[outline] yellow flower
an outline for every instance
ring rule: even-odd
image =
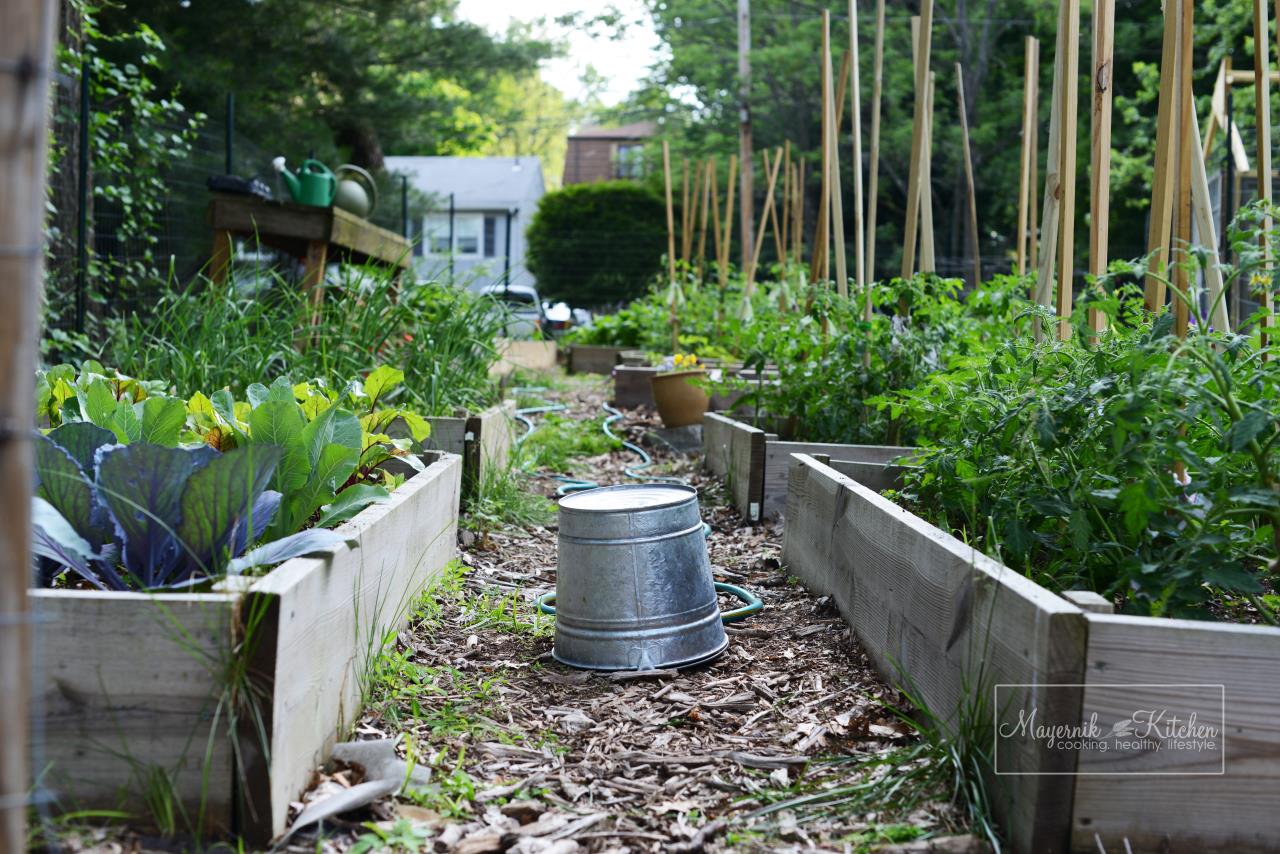
[[[696,367],[697,363],[697,357],[693,354],[688,354],[676,353],[673,358],[674,366],[678,369],[686,369]]]
[[[1272,277],[1268,274],[1256,272],[1252,274],[1250,284],[1251,288],[1255,290],[1265,288],[1270,286],[1272,282]]]

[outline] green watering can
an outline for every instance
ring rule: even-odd
[[[337,179],[333,172],[322,162],[312,159],[304,160],[296,175],[286,168],[284,157],[276,157],[271,164],[283,179],[293,200],[300,204],[327,208],[333,204],[337,190]]]

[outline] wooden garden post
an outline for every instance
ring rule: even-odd
[[[681,212],[680,245],[680,260],[687,264],[691,250],[690,199],[690,173],[688,157],[682,157],[682,189]]]
[[[28,787],[28,718],[31,689],[30,627],[27,594],[30,576],[33,404],[42,275],[48,121],[48,88],[52,72],[52,47],[57,5],[46,0],[7,0],[0,9],[0,167],[4,172],[0,187],[0,325],[0,481],[5,495],[0,523],[0,850],[18,852],[26,849],[25,823]]]
[[[1065,34],[1065,49],[1062,86],[1059,170],[1060,201],[1058,251],[1057,295],[1056,305],[1058,339],[1063,340],[1069,338],[1071,330],[1070,319],[1072,304],[1076,179],[1080,17],[1079,0],[1062,0],[1060,26]]]
[[[1254,0],[1254,35],[1255,57],[1254,70],[1258,152],[1256,160],[1259,198],[1269,207],[1272,202],[1272,158],[1271,143],[1269,38],[1265,0]],[[1268,315],[1264,320],[1260,336],[1260,346],[1265,349],[1268,342],[1268,331],[1272,323],[1269,315],[1272,309],[1272,283],[1264,280],[1259,293],[1262,304]],[[1271,249],[1268,236],[1272,225],[1272,217],[1266,216],[1263,221],[1263,228],[1259,239],[1262,256],[1263,268],[1271,275]],[[1280,13],[1276,25],[1280,29]]]
[[[724,219],[723,248],[723,260],[720,284],[722,288],[728,285],[728,268],[730,263],[731,245],[733,225],[735,181],[737,174],[738,162],[736,156],[731,154],[729,159]],[[750,168],[749,163],[746,168]]]
[[[827,23],[830,14],[824,10],[823,20],[824,24],[820,57],[821,115],[821,173],[820,195],[815,227],[811,280],[815,282],[827,279],[829,218],[830,206],[830,152],[827,142],[832,112],[830,108],[831,90],[831,80],[829,30]]]
[[[1036,305],[1049,306],[1056,258],[1060,184],[1059,177],[1061,138],[1061,114],[1064,42],[1064,34],[1059,26],[1056,43],[1048,145],[1046,160],[1046,170],[1043,195],[1043,214],[1041,218],[1041,234],[1036,281],[1033,287],[1032,300]],[[1044,332],[1038,317],[1033,324],[1033,331],[1037,341],[1042,340]]]
[[[709,210],[711,199],[711,192],[714,185],[715,165],[715,158],[713,154],[703,165],[701,169],[702,177],[702,187],[699,222],[700,222],[699,231],[697,256],[698,276],[700,281],[705,280],[705,253]]]
[[[925,117],[923,131],[923,152],[921,164],[920,201],[919,272],[932,274],[936,269],[931,171],[932,167],[932,137],[936,80],[934,73],[930,72],[926,98]],[[920,53],[921,26],[919,15],[911,18],[913,62]]]
[[[879,157],[883,71],[885,14],[885,0],[877,0],[876,27],[874,53],[869,162],[869,170],[867,188],[866,261],[865,268],[868,282],[875,281],[875,259],[878,195],[878,165]]]
[[[926,108],[929,98],[929,65],[933,4],[932,0],[921,0],[920,46],[915,57],[915,97],[913,114],[912,141],[909,164],[907,202],[901,271],[902,278],[910,278],[914,273],[920,211],[922,162],[924,158]]]
[[[1034,209],[1035,186],[1032,177],[1033,168],[1033,146],[1038,130],[1037,96],[1038,72],[1038,42],[1033,36],[1026,36],[1024,44],[1024,82],[1020,171],[1016,252],[1016,268],[1018,275],[1025,275],[1027,269],[1029,216]]]
[[[710,198],[712,238],[714,243],[715,259],[718,285],[723,288],[725,284],[725,267],[720,212],[717,169],[713,157],[709,169],[709,194]]]
[[[669,290],[668,294],[669,318],[672,329],[671,335],[673,355],[679,352],[678,341],[678,318],[676,302],[675,236],[674,223],[672,183],[671,177],[669,143],[663,139],[663,161],[665,188],[666,216],[668,237],[668,262]]]
[[[793,209],[795,216],[795,223],[793,229],[794,255],[797,264],[801,264],[803,260],[805,187],[804,183],[805,167],[804,160],[798,158],[795,167],[795,178],[793,182],[795,198]]]
[[[831,215],[830,219],[835,261],[837,294],[842,297],[848,297],[848,276],[844,226],[842,193],[837,142],[839,122],[836,116],[836,103],[843,104],[843,97],[837,98],[833,96],[831,70],[829,65],[826,72],[826,99],[828,115],[827,132],[825,144],[828,158]],[[831,56],[830,33],[830,10],[823,10],[824,32],[824,53],[829,60]]]
[[[866,297],[869,278],[869,274],[866,268],[864,208],[862,170],[862,146],[857,7],[857,0],[849,0],[850,38],[849,54],[851,58],[850,87],[850,103],[852,134],[852,146],[851,165],[853,177],[855,260],[854,278],[859,291]]]
[[[762,211],[760,226],[756,233],[754,244],[751,251],[748,269],[745,274],[744,295],[744,300],[749,299],[754,290],[755,277],[763,245],[769,211],[773,202],[778,172],[781,162],[782,155],[780,150],[776,152],[776,157],[771,165],[768,149],[763,149],[762,153],[767,189],[766,197]]]
[[[961,64],[956,63],[958,105],[961,131],[963,162],[968,201],[969,228],[971,236],[971,251],[974,274],[973,286],[977,288],[982,281],[981,270],[980,241],[976,203],[976,191],[969,139],[963,71]]]
[[[1210,322],[1216,331],[1226,333],[1231,331],[1218,249],[1218,233],[1209,192],[1206,163],[1201,141],[1197,138],[1193,140],[1192,157],[1192,186],[1191,190],[1194,222],[1200,233],[1201,242],[1207,253],[1208,263],[1204,272],[1211,309]],[[1191,119],[1192,133],[1199,134],[1198,123],[1193,111]]]
[[[1189,270],[1192,223],[1192,149],[1197,135],[1192,125],[1194,113],[1192,82],[1193,18],[1194,0],[1179,0],[1175,12],[1179,17],[1179,33],[1180,43],[1177,67],[1178,153],[1175,235],[1178,256],[1172,279],[1179,296],[1174,306],[1175,332],[1179,337],[1185,337],[1189,327],[1189,301],[1191,297]]]
[[[1172,225],[1174,184],[1177,162],[1171,163],[1170,153],[1176,153],[1177,70],[1180,47],[1179,23],[1180,17],[1175,8],[1166,8],[1161,63],[1156,144],[1148,241],[1149,270],[1159,275],[1148,275],[1145,286],[1144,303],[1148,311],[1156,311],[1163,307],[1166,297],[1164,280],[1167,270]],[[1266,45],[1265,7],[1262,7],[1264,39],[1261,44]],[[1255,0],[1255,16],[1259,5],[1266,0]]]
[[[1113,63],[1114,0],[1094,0],[1093,25],[1093,57],[1091,127],[1091,171],[1089,273],[1096,277],[1105,274],[1108,261],[1109,197]],[[1095,332],[1104,331],[1107,323],[1106,315],[1095,308],[1089,308],[1089,327]]]

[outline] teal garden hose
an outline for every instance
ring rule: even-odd
[[[736,598],[744,604],[740,607],[721,613],[721,623],[728,624],[740,621],[760,612],[763,608],[763,602],[751,592],[741,587],[722,582],[714,582],[716,592],[725,593]],[[553,616],[557,613],[554,604],[556,596],[555,591],[549,591],[538,596],[536,602],[538,609],[541,613]]]

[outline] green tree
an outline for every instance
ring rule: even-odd
[[[535,275],[543,297],[563,299],[575,305],[602,306],[632,299],[642,295],[647,284],[660,272],[666,245],[665,208],[663,200],[649,188],[633,182],[620,181],[573,185],[544,195],[526,234],[528,269]]]

